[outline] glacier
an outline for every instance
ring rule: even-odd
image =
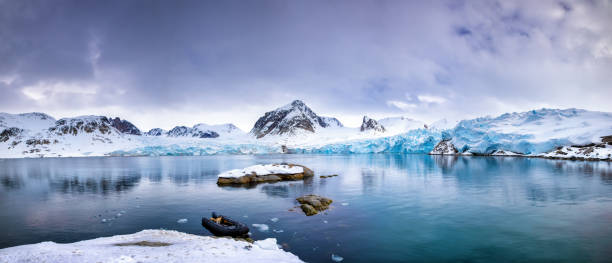
[[[56,120],[49,116],[38,113],[14,115],[10,114],[0,114],[0,128],[5,130],[0,134],[0,158],[90,156],[192,156],[234,154],[238,155],[288,153],[320,154],[389,153],[430,153],[439,142],[444,141],[458,150],[458,154],[494,154],[498,152],[510,152],[522,155],[541,156],[562,146],[583,145],[602,142],[601,136],[612,135],[612,114],[608,113],[575,109],[540,109],[518,113],[508,113],[495,117],[490,116],[460,121],[453,127],[437,125],[409,130],[402,133],[361,132],[359,128],[341,127],[331,127],[324,129],[318,129],[315,133],[307,132],[288,135],[272,135],[258,139],[254,136],[243,132],[224,134],[217,138],[210,138],[155,136],[140,136],[122,133],[110,124],[107,118],[100,116],[85,116]]]

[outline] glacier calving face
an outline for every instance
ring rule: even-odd
[[[541,109],[519,113],[507,113],[494,118],[486,117],[462,121],[458,123],[456,127],[449,131],[452,137],[452,142],[460,152],[468,151],[473,153],[490,154],[498,150],[503,150],[530,155],[546,152],[559,146],[577,144],[584,144],[601,141],[601,136],[612,134],[612,114],[608,113],[573,109],[560,110],[554,109]]]
[[[299,153],[319,153],[330,154],[339,153],[343,154],[352,153],[428,153],[442,137],[442,132],[435,130],[418,129],[412,130],[406,133],[394,136],[369,139],[355,140],[343,142],[328,144],[317,146],[300,146],[290,147],[290,152]]]

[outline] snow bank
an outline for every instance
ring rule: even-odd
[[[248,242],[225,238],[216,238],[205,236],[201,236],[166,230],[144,230],[134,234],[106,237],[66,244],[61,244],[49,242],[0,249],[0,262],[150,262],[298,262],[302,262],[298,257],[288,252],[281,250],[276,243],[276,239],[270,238],[250,244]],[[141,246],[133,244],[141,241],[156,242],[161,246]]]
[[[218,177],[227,178],[236,178],[247,175],[252,174],[260,175],[277,174],[296,174],[304,172],[303,167],[299,166],[295,166],[272,164],[266,165],[255,165],[241,169],[236,169],[224,172],[219,174]]]
[[[608,145],[599,147],[595,146],[586,147],[582,147],[566,146],[550,152],[541,154],[538,156],[551,158],[570,159],[576,158],[577,159],[583,159],[606,160],[612,160],[612,146]]]

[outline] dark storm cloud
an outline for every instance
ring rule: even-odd
[[[460,116],[526,109],[542,106],[563,107],[573,106],[612,111],[601,97],[612,96],[607,86],[612,55],[610,24],[610,3],[604,1],[587,4],[580,2],[534,1],[437,1],[431,2],[409,1],[14,1],[0,0],[0,93],[0,111],[49,111],[58,113],[107,111],[129,117],[141,112],[169,111],[172,115],[207,114],[246,115],[252,119],[268,109],[300,97],[320,111],[355,116],[365,114],[391,115],[403,113],[424,118],[438,118],[451,113]],[[211,117],[201,121],[232,121]],[[244,105],[252,106],[252,111],[244,113]],[[140,121],[147,127],[155,125],[145,121]]]

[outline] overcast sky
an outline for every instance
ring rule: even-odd
[[[381,1],[82,1],[55,1],[0,0],[0,111],[15,113],[36,111],[48,113],[57,118],[84,115],[118,116],[129,120],[144,130],[156,127],[170,128],[176,125],[191,125],[202,122],[212,124],[232,122],[247,131],[263,113],[300,98],[318,114],[337,117],[347,126],[359,126],[363,114],[376,118],[403,115],[429,122],[446,117],[450,119],[469,118],[544,107],[612,111],[612,1]]]

